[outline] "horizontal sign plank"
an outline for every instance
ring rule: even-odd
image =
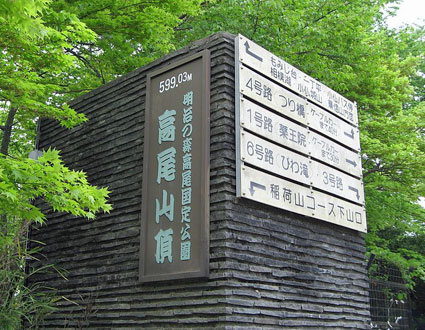
[[[318,104],[335,115],[347,121],[356,126],[358,125],[357,107],[356,104],[350,101],[335,91],[291,65],[255,43],[239,34],[237,44],[239,57],[239,61],[260,72],[271,79],[304,96],[309,100]]]
[[[360,151],[360,140],[359,129],[354,127],[329,113],[321,108],[315,105],[310,103],[307,108],[308,120],[308,126],[329,137],[357,151]]]
[[[284,115],[289,118],[306,125],[308,121],[306,108],[307,106],[307,101],[277,84],[263,77],[250,69],[240,65],[239,69],[240,89],[240,93]]]
[[[286,147],[304,154],[338,168],[341,170],[357,177],[361,177],[362,173],[360,154],[356,153],[309,129],[274,113],[252,102],[247,99],[241,98],[240,105],[240,122],[242,127]]]
[[[363,232],[367,232],[366,225],[366,219],[365,212],[363,207],[302,186],[251,168],[243,165],[241,173],[241,193],[243,197],[282,209],[294,212],[299,214],[316,218],[332,223]]]
[[[362,184],[360,180],[321,163],[265,140],[246,131],[242,131],[240,139],[241,155],[241,160],[264,170],[290,179],[328,192],[354,202],[364,204],[364,196]]]
[[[275,83],[265,78],[248,68],[240,66],[240,93],[278,112],[291,119],[308,126],[320,133],[343,144],[349,148],[359,151],[360,147],[359,130],[346,122],[323,109],[305,100]]]

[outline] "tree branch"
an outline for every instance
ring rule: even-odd
[[[330,10],[309,24],[307,24],[303,27],[306,28],[311,25],[316,23],[324,19],[331,14],[338,10],[340,8],[336,7],[338,8],[335,8],[331,10]]]
[[[93,88],[84,88],[86,89],[72,90],[68,90],[58,91],[58,93],[68,94],[71,93],[71,94],[76,93],[87,92],[93,90]],[[67,86],[63,86],[61,87],[65,87]]]
[[[108,15],[114,16],[112,15],[117,16],[116,13],[125,9],[137,6],[145,6],[151,4],[157,4],[161,2],[158,0],[152,0],[150,1],[143,1],[136,3],[128,5],[112,10],[110,14]],[[94,14],[101,12],[107,9],[112,9],[111,6],[112,6],[110,3],[109,5],[93,10],[79,16],[81,20],[89,17]]]
[[[382,170],[380,168],[376,167],[375,167],[371,169],[363,172],[363,178],[365,178],[369,175],[376,172],[382,172]]]
[[[319,17],[310,22],[307,22],[302,28],[302,30],[305,30],[310,27],[310,26],[315,24],[326,18],[330,15],[337,11],[341,6],[338,6],[338,7],[328,10],[327,12],[323,14]],[[299,38],[297,39],[304,39],[307,35],[307,33],[305,33]],[[320,7],[323,8],[324,4]]]
[[[364,171],[363,174],[363,178],[365,178],[369,175],[373,173],[380,173],[388,177],[392,180],[396,182],[403,182],[400,177],[398,171],[404,172],[409,170],[409,167],[407,165],[399,163],[394,163],[390,164],[379,164],[374,166],[368,170]]]
[[[105,80],[101,72],[94,67],[90,62],[89,60],[88,60],[83,56],[79,54],[73,50],[69,48],[65,48],[66,51],[74,56],[83,62],[86,67],[90,69],[95,73],[97,77],[101,79],[103,84],[105,84]]]
[[[313,53],[313,51],[311,50],[307,50],[309,51],[303,51],[292,53],[290,54],[293,55],[303,55]]]
[[[253,28],[253,31],[250,37],[250,39],[254,39],[254,36],[257,31],[258,24],[259,20],[259,14],[256,15],[258,16],[256,16]],[[260,1],[258,1],[257,4],[257,11],[259,11],[260,3]]]

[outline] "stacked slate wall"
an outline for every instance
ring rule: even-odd
[[[45,320],[42,328],[153,329],[167,328],[186,329],[326,329],[366,329],[369,318],[368,285],[364,257],[364,235],[348,229],[235,197],[234,78],[234,35],[220,33],[199,41],[122,77],[79,98],[71,104],[74,108],[85,113],[90,121],[71,130],[60,128],[55,122],[42,120],[40,148],[52,146],[59,149],[66,164],[73,169],[84,170],[92,184],[109,187],[112,191],[110,201],[115,209],[109,214],[102,214],[93,222],[68,215],[48,212],[48,225],[32,230],[31,238],[45,243],[43,263],[55,263],[68,271],[67,281],[54,273],[33,276],[31,282],[40,281],[54,288],[69,300],[61,300],[57,305],[59,309]],[[211,50],[211,111],[210,230],[210,276],[208,280],[184,280],[141,285],[138,278],[141,209],[146,73],[206,48]]]

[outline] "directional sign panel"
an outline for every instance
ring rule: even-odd
[[[316,130],[321,133],[355,150],[360,151],[360,145],[359,130],[337,117],[333,115],[321,108],[315,105],[310,103],[308,106],[308,124],[311,128]]]
[[[322,134],[343,144],[348,147],[358,151],[360,148],[359,130],[338,117],[319,107],[306,101],[300,97],[271,81],[262,77],[262,76],[246,67],[241,66],[240,75],[240,93],[250,98],[302,124],[308,125]]]
[[[242,167],[241,175],[242,177],[241,193],[243,197],[259,202],[279,208],[319,219],[366,233],[366,219],[365,212],[363,207],[323,193],[311,190],[302,186],[248,167]]]
[[[331,193],[350,200],[357,203],[364,203],[363,187],[360,180],[330,167],[307,157],[278,146],[274,144],[245,131],[241,133],[241,152],[242,160],[246,163],[251,164],[264,170],[290,179]]]
[[[362,173],[360,155],[321,135],[314,132],[307,127],[298,124],[274,113],[252,102],[247,99],[241,98],[240,105],[240,120],[241,126],[245,129],[255,133],[286,147],[296,151],[332,166],[336,167],[345,172],[361,178]]]
[[[327,110],[355,125],[358,125],[357,112],[357,108],[355,104],[323,84],[299,70],[243,36],[239,34],[238,39],[238,60],[245,65],[254,68],[272,80],[281,84],[323,107]]]
[[[238,36],[236,40],[235,69],[236,111],[236,184],[237,196],[251,199],[262,203],[316,218],[361,231],[366,231],[366,221],[364,207],[365,202],[363,186],[357,111],[356,105],[329,88],[242,36]]]
[[[258,102],[265,105],[270,108],[281,113],[291,119],[303,124],[307,124],[308,121],[306,111],[307,101],[277,84],[263,77],[262,76],[246,67],[240,66],[240,91],[241,93]]]

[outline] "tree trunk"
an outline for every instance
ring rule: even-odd
[[[1,143],[1,147],[0,152],[5,155],[7,155],[13,126],[14,119],[17,111],[17,108],[11,107],[9,112],[8,115],[7,120],[3,128],[3,135]]]

